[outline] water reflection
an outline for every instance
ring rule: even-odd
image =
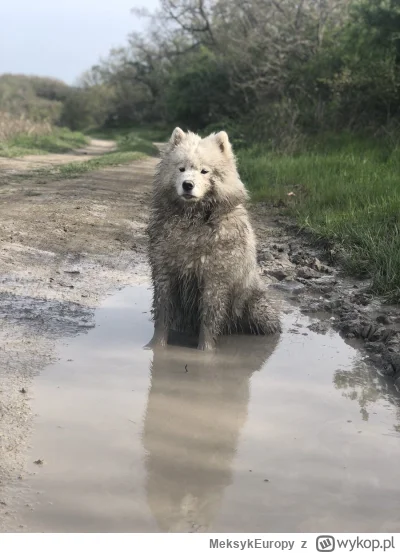
[[[388,378],[379,374],[375,368],[369,366],[364,362],[360,360],[353,366],[351,370],[337,370],[334,375],[333,382],[336,388],[343,391],[342,395],[350,400],[357,401],[360,407],[360,413],[364,421],[368,421],[373,410],[373,405],[377,402],[382,400],[394,406],[397,413],[397,417],[400,421],[400,395],[397,391],[392,381]],[[400,425],[394,425],[394,429],[398,432],[400,431]]]
[[[161,531],[170,532],[203,532],[209,529],[218,510],[225,488],[232,482],[232,466],[236,453],[241,430],[246,420],[250,391],[250,381],[252,374],[260,369],[277,345],[279,337],[234,336],[224,338],[212,359],[202,352],[186,348],[172,346],[154,352],[151,370],[151,382],[144,425],[143,442],[147,455],[146,461],[147,477],[146,490],[148,502]]]

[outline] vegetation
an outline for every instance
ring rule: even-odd
[[[88,132],[91,136],[96,138],[116,140],[118,142],[126,140],[126,137],[133,134],[137,138],[153,143],[154,142],[164,142],[169,139],[171,133],[171,129],[164,125],[154,125],[150,126],[146,125],[142,126],[137,125],[133,127],[109,128],[88,129]]]
[[[372,278],[372,289],[392,301],[400,301],[400,151],[398,147],[391,147],[386,143],[345,136],[333,141],[328,139],[325,144],[294,155],[282,155],[266,152],[259,145],[240,151],[240,162],[242,177],[249,186],[254,200],[271,200],[276,204],[285,206],[289,214],[294,215],[302,228],[312,232],[317,239],[321,239],[340,254],[340,259],[351,275]]]
[[[400,0],[238,0],[161,0],[161,10],[152,14],[140,13],[149,19],[148,32],[130,35],[126,46],[112,51],[109,56],[84,74],[76,88],[52,79],[7,75],[0,76],[0,110],[35,121],[46,121],[76,130],[85,130],[90,127],[123,128],[164,124],[169,126],[177,124],[196,131],[217,124],[232,128],[247,141],[263,142],[276,151],[291,152],[309,136],[328,131],[354,131],[372,134],[383,129],[392,136],[396,136],[400,119]]]
[[[149,155],[158,155],[158,150],[154,143],[159,142],[163,142],[169,138],[168,131],[162,128],[138,127],[131,127],[133,128],[112,129],[96,129],[88,130],[88,133],[94,138],[113,140],[116,142],[118,151],[122,152],[137,151]]]
[[[161,0],[161,10],[152,14],[142,14],[149,18],[148,32],[141,34],[131,34],[126,46],[111,52],[109,56],[81,77],[81,86],[74,91],[73,110],[63,115],[71,127],[87,126],[87,119],[97,118],[96,126],[119,127],[155,123],[178,124],[196,130],[218,123],[241,127],[247,139],[266,142],[272,148],[287,151],[306,136],[324,131],[361,130],[371,133],[384,126],[391,133],[396,131],[399,114],[400,42],[398,31],[400,23],[400,0],[189,0]]]
[[[80,161],[57,165],[42,169],[34,170],[34,175],[42,177],[61,178],[76,178],[87,172],[98,170],[107,167],[125,164],[142,158],[147,155],[158,155],[158,150],[151,141],[143,137],[152,133],[148,130],[135,130],[131,129],[130,131],[125,130],[121,133],[117,131],[99,131],[93,134],[98,137],[115,140],[116,144],[115,150],[109,152],[90,159],[85,161]],[[71,136],[75,135],[80,136],[80,133],[75,133],[68,131]]]
[[[64,83],[55,79],[17,75],[4,74],[0,76],[0,111],[6,113],[17,119],[19,118],[28,120],[33,124],[44,122],[51,124],[57,123],[60,119],[63,108],[63,104],[69,91],[69,87]]]
[[[73,162],[54,167],[50,170],[39,170],[35,172],[39,175],[50,175],[60,178],[75,178],[87,172],[98,170],[107,167],[121,165],[143,158],[145,154],[140,151],[124,151],[126,152],[115,151],[96,157],[84,162]]]
[[[53,153],[62,153],[85,145],[88,141],[81,132],[71,132],[68,128],[56,126],[60,123],[65,101],[70,92],[69,86],[54,79],[5,74],[0,76],[0,157],[12,157],[30,154]]]
[[[0,111],[0,143],[4,143],[13,139],[22,134],[31,135],[29,134],[42,135],[47,134],[51,132],[51,124],[44,122],[34,122],[27,119],[23,116],[13,116],[8,113]]]
[[[8,117],[2,117],[7,123],[7,134],[11,137],[7,140],[1,140],[1,133],[0,136],[0,157],[18,157],[26,155],[53,153],[64,153],[76,148],[80,148],[86,145],[89,140],[80,132],[74,132],[64,128],[52,127],[46,124],[32,124],[28,121],[24,120],[22,124],[19,120],[14,120]],[[2,118],[0,113],[0,134]]]

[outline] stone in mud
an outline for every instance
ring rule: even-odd
[[[314,313],[319,312],[324,310],[322,303],[318,301],[313,301],[315,302],[308,302],[300,306],[300,309],[302,313]]]
[[[334,272],[332,268],[324,264],[317,258],[308,254],[303,250],[299,250],[293,253],[293,248],[290,248],[290,252],[289,256],[290,260],[293,264],[298,265],[305,266],[318,272],[319,273],[326,273],[330,274]]]
[[[291,262],[297,265],[307,265],[311,258],[309,254],[308,254],[301,248],[296,245],[290,244],[289,245],[289,255]]]
[[[372,356],[371,359],[378,368],[380,368],[380,371],[384,376],[393,377],[395,376],[395,370],[391,364],[384,364],[381,355],[380,358],[380,363],[379,365],[379,360],[376,358],[379,356]]]
[[[319,272],[322,273],[332,274],[334,271],[332,268],[322,263],[316,257],[313,262],[310,265],[310,267]]]
[[[347,316],[343,318],[338,322],[336,326],[338,330],[342,332],[344,336],[349,337],[363,338],[367,337],[370,329],[370,325],[368,325],[354,314],[353,313],[353,318]]]
[[[285,279],[289,276],[289,272],[281,268],[278,269],[266,270],[265,269],[264,274],[276,278],[279,282]]]
[[[325,295],[325,297],[332,297],[332,293],[334,289],[335,283],[336,285],[336,280],[329,277],[311,278],[307,279],[297,276],[296,279],[297,281],[302,283],[310,289]]]
[[[278,244],[273,244],[272,248],[280,253],[287,251],[287,249],[288,249],[286,245]]]
[[[394,331],[393,330],[393,334],[390,336],[386,342],[386,345],[389,351],[394,351],[392,352],[400,351],[400,336],[398,332]]]
[[[335,276],[331,275],[323,275],[325,276],[320,276],[314,280],[314,283],[320,285],[335,285],[337,282]]]
[[[326,321],[316,321],[308,326],[307,328],[314,332],[321,334],[326,334],[326,333],[329,329],[329,323]]]
[[[350,299],[351,302],[359,305],[366,306],[370,304],[372,299],[371,295],[365,292],[361,292],[354,294]]]
[[[321,308],[325,310],[326,311],[333,311],[338,309],[343,306],[342,305],[342,301],[340,299],[336,298],[331,299],[329,298],[324,298],[324,299],[321,303]]]
[[[391,324],[391,320],[387,315],[383,315],[383,314],[376,317],[376,322],[382,324],[387,325]]]
[[[386,352],[384,356],[385,361],[392,366],[396,374],[399,373],[400,375],[400,353],[390,352]]]
[[[271,287],[296,295],[297,294],[299,294],[304,291],[305,288],[304,284],[301,283],[297,281],[289,280],[283,280],[283,281],[276,283],[272,284]]]
[[[385,347],[383,343],[381,342],[369,342],[365,344],[365,348],[368,351],[375,353],[381,353],[384,351]]]
[[[309,267],[300,267],[297,271],[297,276],[304,279],[311,279],[318,278],[319,276],[318,272],[317,272]]]
[[[360,328],[360,336],[366,340],[373,341],[371,342],[378,341],[382,335],[382,330],[386,330],[383,327],[383,329],[379,327],[373,323],[370,323],[367,319],[366,321],[361,323]]]
[[[274,261],[274,256],[268,249],[264,249],[266,250],[259,251],[257,255],[257,259],[258,263],[262,264],[263,263]]]

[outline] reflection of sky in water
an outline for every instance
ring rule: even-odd
[[[333,332],[324,335],[314,334],[306,328],[311,320],[301,315],[285,314],[285,330],[280,338],[243,337],[226,339],[212,364],[207,355],[185,348],[171,348],[156,354],[143,348],[153,333],[149,317],[150,292],[145,288],[123,291],[108,299],[97,315],[97,328],[61,347],[59,363],[47,369],[37,381],[35,409],[39,414],[34,434],[32,458],[45,458],[47,462],[29,481],[33,489],[45,492],[35,510],[24,515],[26,525],[34,531],[178,531],[322,531],[395,531],[398,527],[399,498],[398,461],[400,451],[399,416],[397,393],[362,361],[360,355]],[[288,332],[289,328],[297,328],[299,335]]]

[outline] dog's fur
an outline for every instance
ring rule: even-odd
[[[198,348],[204,350],[213,349],[217,337],[222,334],[238,332],[263,334],[280,331],[280,323],[272,308],[268,305],[257,267],[255,238],[244,203],[247,198],[247,192],[238,174],[234,155],[227,135],[224,131],[203,138],[191,132],[185,133],[176,127],[162,154],[155,176],[150,222],[148,227],[149,243],[149,255],[154,289],[153,300],[153,313],[155,328],[152,345],[166,345],[170,329],[199,335]],[[191,190],[185,190],[184,181],[190,181]]]

